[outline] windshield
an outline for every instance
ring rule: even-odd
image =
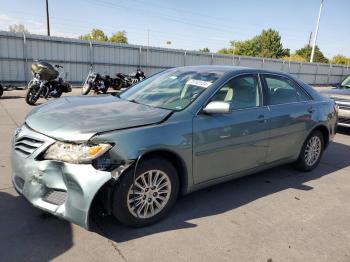
[[[182,110],[192,102],[207,88],[223,75],[223,72],[211,71],[200,71],[181,68],[179,69],[171,69],[155,75],[143,81],[124,92],[120,96],[120,98],[134,102],[151,106],[178,111]]]
[[[348,75],[343,81],[341,84],[342,87],[345,87],[350,88],[350,75]]]

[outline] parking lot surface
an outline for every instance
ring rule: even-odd
[[[22,123],[26,114],[33,108],[27,105],[24,100],[24,91],[5,92],[0,102],[0,261],[157,261],[332,261],[350,262],[350,129],[340,129],[334,141],[325,153],[319,167],[311,173],[301,173],[296,171],[289,165],[276,168],[180,197],[174,209],[167,218],[152,226],[139,229],[126,228],[110,217],[96,217],[93,222],[94,233],[87,231],[80,227],[46,214],[35,208],[16,193],[11,184],[10,141],[16,127]],[[74,90],[72,94],[79,94],[80,90]]]

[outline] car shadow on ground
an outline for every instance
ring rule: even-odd
[[[333,172],[350,166],[350,146],[338,143],[332,143],[324,155],[320,166],[313,171],[305,173],[294,170],[291,165],[287,165],[275,168],[235,180],[193,193],[179,198],[174,208],[167,218],[151,226],[143,228],[129,228],[122,225],[111,216],[103,217],[94,216],[93,230],[98,233],[116,242],[122,242],[166,231],[196,227],[195,223],[190,222],[190,220],[220,214],[237,208],[263,197],[291,188],[302,190],[313,190],[313,188],[304,184],[309,181],[314,180],[333,173]]]
[[[71,248],[73,244],[72,235],[72,228],[70,223],[43,212],[35,208],[22,197],[18,196],[14,189],[10,188],[0,192],[0,261],[26,261],[45,262],[53,259],[64,253]]]

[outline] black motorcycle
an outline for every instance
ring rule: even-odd
[[[91,66],[87,77],[84,83],[83,82],[82,93],[83,95],[87,95],[92,89],[96,93],[106,93],[110,86],[115,90],[119,90],[122,88],[126,88],[137,83],[145,78],[144,72],[138,69],[135,75],[129,75],[118,73],[114,79],[108,75],[101,76],[101,74],[94,72],[92,66]]]
[[[37,61],[32,64],[31,68],[33,75],[33,79],[29,82],[26,96],[26,100],[27,104],[31,105],[35,105],[35,104],[39,98],[59,98],[63,93],[67,93],[72,91],[71,84],[63,80],[60,76],[61,75],[57,70],[64,67],[57,65],[51,66],[53,65],[43,61]]]
[[[91,66],[87,77],[82,87],[82,92],[81,90],[82,95],[87,95],[92,90],[96,93],[106,93],[108,89],[110,86],[114,87],[114,82],[112,78],[111,79],[109,75],[102,76],[101,74],[94,72],[92,66]]]
[[[118,89],[125,88],[127,88],[141,81],[146,78],[146,77],[143,71],[139,68],[138,68],[135,74],[124,74],[120,73],[116,74],[116,79],[119,80],[119,84]]]

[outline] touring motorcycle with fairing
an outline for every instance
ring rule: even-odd
[[[33,75],[33,79],[29,82],[25,99],[28,105],[34,105],[39,98],[59,98],[63,93],[67,93],[72,91],[71,84],[63,80],[61,76],[62,72],[61,73],[57,70],[64,68],[57,64],[53,66],[49,63],[42,61],[35,61],[31,66],[31,70]]]

